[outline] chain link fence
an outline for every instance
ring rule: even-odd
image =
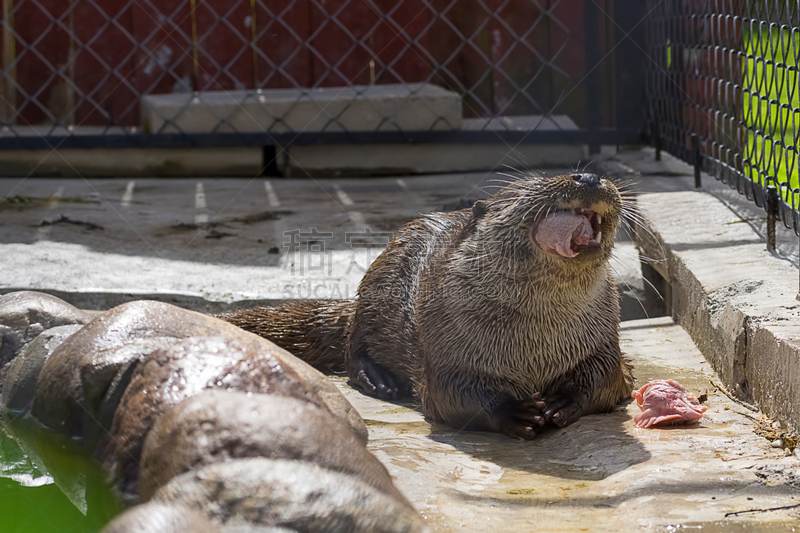
[[[0,85],[0,148],[273,145],[324,143],[457,142],[523,142],[616,144],[638,142],[643,122],[643,80],[637,69],[643,44],[644,6],[635,0],[301,0],[2,0],[2,78]]]
[[[698,185],[700,170],[711,173],[768,212],[768,244],[773,250],[775,245],[774,225],[776,217],[800,236],[800,190],[798,182],[798,126],[800,122],[800,89],[798,85],[798,56],[800,52],[800,15],[797,2],[774,0],[708,0],[700,2],[677,0],[649,0],[648,55],[654,60],[648,63],[647,80],[651,138],[658,151],[662,148],[695,166]]]

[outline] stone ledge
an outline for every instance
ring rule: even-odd
[[[509,167],[518,169],[559,166],[573,164],[588,157],[585,145],[549,145],[521,144],[515,147],[497,144],[355,145],[292,146],[285,151],[288,157],[279,157],[277,161],[278,170],[286,177],[329,177],[352,176],[363,177],[505,170]]]
[[[520,143],[512,145],[498,142],[494,143],[455,144],[419,144],[322,145],[294,146],[286,148],[276,160],[278,169],[284,176],[299,177],[373,176],[504,170],[508,167],[519,169],[574,165],[588,156],[587,146],[579,144],[540,144]],[[520,116],[494,118],[488,122],[484,119],[463,119],[462,130],[495,132],[508,131],[574,131],[580,129],[567,115],[526,115]]]
[[[243,133],[262,132],[283,133],[287,132],[356,131],[419,131],[460,129],[462,122],[462,102],[459,94],[431,84],[400,84],[309,89],[278,89],[222,91],[152,95],[141,97],[141,123],[146,132],[157,133]]]
[[[222,148],[159,148],[131,149],[122,148],[38,150],[0,150],[0,177],[36,176],[41,177],[83,177],[198,176],[256,176],[262,172],[264,165],[263,151],[261,147],[226,147]]]
[[[672,315],[687,331],[728,388],[743,398],[753,400],[769,416],[800,428],[800,304],[797,300],[798,271],[790,264],[767,252],[765,244],[758,234],[715,197],[699,191],[644,194],[638,198],[646,229],[638,231],[637,240],[642,256],[664,260],[652,266],[664,277],[671,301]]]

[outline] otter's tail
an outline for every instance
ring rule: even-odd
[[[344,369],[344,353],[348,331],[355,309],[355,302],[351,300],[291,300],[277,307],[255,307],[217,316],[245,330],[264,337],[315,367],[320,369],[339,370]]]

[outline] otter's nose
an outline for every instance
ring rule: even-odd
[[[600,178],[596,174],[586,173],[576,173],[571,175],[571,176],[575,181],[588,187],[596,187],[600,185]]]

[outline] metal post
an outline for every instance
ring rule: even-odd
[[[16,68],[15,64],[16,56],[16,43],[13,31],[14,25],[13,12],[13,0],[2,0],[2,19],[3,33],[1,46],[2,50],[2,73],[0,73],[0,122],[4,125],[14,125],[16,118]]]
[[[767,226],[766,230],[767,244],[767,250],[773,254],[776,250],[776,218],[778,214],[779,202],[777,187],[773,184],[766,187],[767,199]]]
[[[281,146],[276,148],[276,150],[280,150],[280,157],[282,158],[283,166],[283,178],[289,178],[294,177],[292,176],[291,159],[289,153],[289,146]]]
[[[701,156],[699,138],[697,134],[691,134],[691,142],[694,164],[694,168],[695,188],[699,189],[702,185],[701,180]]]
[[[257,22],[256,18],[257,14],[256,5],[256,0],[250,0],[251,6],[251,44],[252,50],[253,72],[253,89],[259,89],[259,75],[258,46],[258,37]]]
[[[613,67],[615,87],[611,94],[614,101],[614,107],[617,129],[642,129],[646,122],[647,101],[645,97],[647,80],[646,72],[649,59],[645,51],[648,45],[646,37],[649,22],[641,22],[647,18],[647,2],[639,0],[629,1],[617,1],[605,3],[612,7],[614,22],[610,25],[613,32]]]
[[[196,11],[196,0],[190,0],[191,31],[192,47],[193,77],[192,89],[195,91],[200,91],[200,82],[199,69],[200,71],[199,58],[198,29]]]
[[[588,72],[586,78],[586,105],[588,129],[593,132],[600,127],[602,112],[601,108],[602,104],[601,94],[602,88],[599,64],[601,60],[601,55],[599,33],[599,9],[596,3],[588,0],[584,5],[584,40],[585,65]],[[590,155],[600,153],[601,145],[590,142],[588,149]]]
[[[660,125],[657,115],[654,121],[654,134],[655,156],[655,161],[661,161],[661,157],[662,143],[660,129]]]

